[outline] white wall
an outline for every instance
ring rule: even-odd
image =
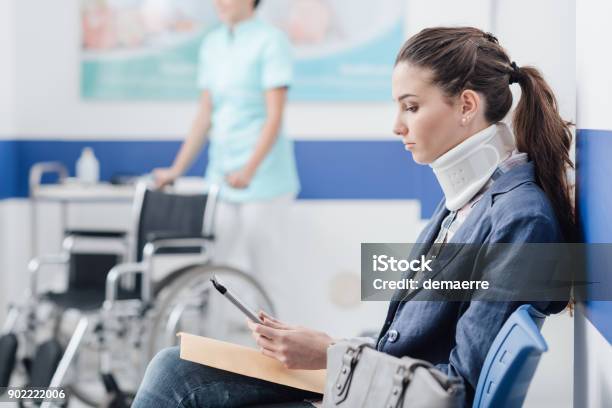
[[[425,2],[417,0],[408,0],[406,15],[407,20],[406,27],[408,36],[415,34],[422,29],[434,26],[474,26],[486,31],[491,30],[491,2],[488,0],[475,0],[468,3],[444,0],[433,0]]]
[[[578,127],[582,129],[599,129],[612,130],[612,117],[610,113],[612,109],[612,76],[609,71],[612,64],[612,55],[609,51],[609,42],[612,37],[612,29],[608,18],[612,13],[612,3],[605,0],[593,0],[591,1],[578,1],[576,9],[576,43],[577,97]]]
[[[559,110],[564,119],[576,122],[576,82],[576,51],[575,0],[541,0],[537,1],[521,0],[512,1],[498,1],[497,31],[500,42],[507,50],[510,56],[519,66],[528,65],[534,65],[542,71],[544,77],[554,90],[559,102]]]
[[[609,407],[612,403],[612,376],[609,371],[612,366],[612,348],[610,344],[597,328],[590,322],[586,316],[584,308],[580,305],[577,311],[575,322],[575,366],[574,370],[575,380],[575,391],[574,406],[579,407],[592,408]]]
[[[551,408],[574,407],[573,400],[574,389],[573,385],[574,375],[574,323],[575,317],[570,316],[569,311],[564,311],[560,314],[551,316],[546,319],[542,329],[542,333],[549,347],[549,351],[542,355],[540,362],[530,385],[524,405],[525,408]]]
[[[2,63],[0,63],[0,137],[14,137],[16,133],[15,130],[15,85],[16,62],[15,55],[16,49],[15,26],[15,18],[14,1],[0,1],[0,54]]]
[[[510,56],[519,66],[534,65],[542,71],[545,78],[555,91],[562,116],[568,120],[575,121],[575,21],[574,16],[575,0],[540,0],[536,1],[524,0],[503,1],[499,0],[475,0],[468,2],[462,2],[443,0],[432,0],[428,1],[408,0],[407,29],[411,35],[426,27],[440,25],[458,26],[462,25],[475,26],[487,31],[496,28],[494,33]],[[517,94],[515,100],[521,95]]]

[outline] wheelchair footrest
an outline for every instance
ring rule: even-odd
[[[28,386],[40,388],[48,387],[62,357],[64,352],[63,348],[56,339],[50,339],[39,345],[32,361]]]
[[[18,343],[16,335],[12,333],[9,333],[4,335],[0,336],[0,387],[8,387],[9,385],[12,372],[15,366],[17,349]]]

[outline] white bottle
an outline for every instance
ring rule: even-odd
[[[76,173],[77,179],[81,182],[85,184],[96,184],[99,180],[99,163],[94,154],[92,148],[87,147],[82,150],[81,157],[77,160],[76,169]]]

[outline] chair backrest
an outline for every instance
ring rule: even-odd
[[[138,187],[134,204],[134,219],[136,223],[134,227],[134,245],[132,249],[134,260],[141,261],[144,247],[152,235],[172,235],[188,237],[199,237],[203,235],[212,235],[212,215],[216,194],[211,193],[193,194],[188,195],[152,190],[145,183],[141,183]]]
[[[113,253],[71,253],[68,265],[68,291],[97,290],[104,294],[106,279],[109,270],[116,265],[121,262],[121,256]]]
[[[132,210],[133,225],[127,236],[129,244],[127,260],[125,250],[125,233],[94,231],[66,231],[67,236],[89,237],[109,240],[96,242],[94,247],[80,248],[74,245],[74,240],[68,239],[64,241],[64,249],[70,253],[68,291],[80,292],[87,291],[89,296],[99,295],[100,299],[104,298],[106,279],[109,270],[120,262],[140,262],[143,257],[143,249],[151,235],[181,237],[193,237],[212,236],[212,227],[218,188],[212,185],[207,193],[189,194],[174,193],[169,189],[165,191],[156,191],[151,188],[151,180],[142,180],[137,185]],[[130,299],[139,297],[141,292],[141,276],[136,276],[132,284],[122,286],[117,293],[118,299]],[[166,251],[166,253],[192,253],[201,249],[202,248],[179,248]]]
[[[152,236],[163,238],[212,237],[212,228],[218,188],[212,185],[207,193],[183,194],[171,192],[168,188],[164,191],[153,190],[150,180],[144,180],[137,183],[132,212],[133,226],[128,236],[129,244],[129,257],[128,262],[139,262],[143,260],[143,251],[146,244],[150,241]],[[138,275],[131,284],[119,288],[116,299],[132,299],[141,297],[142,281],[142,276]],[[160,253],[191,253],[201,250],[201,246],[196,248],[177,248],[160,251]]]
[[[107,272],[117,264],[124,261],[126,256],[125,233],[121,231],[104,231],[67,229],[62,244],[63,252],[69,254],[68,269],[68,292],[77,291],[98,292],[103,295]]]
[[[492,344],[486,357],[479,379],[472,408],[500,408],[521,407],[525,398],[529,385],[539,362],[541,354],[548,349],[546,342],[540,332],[541,327],[546,316],[530,305],[522,305],[511,315],[502,327]]]

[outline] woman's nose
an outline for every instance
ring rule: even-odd
[[[393,131],[397,136],[403,136],[407,134],[408,130],[406,126],[402,123],[399,121],[397,121],[394,126]]]

